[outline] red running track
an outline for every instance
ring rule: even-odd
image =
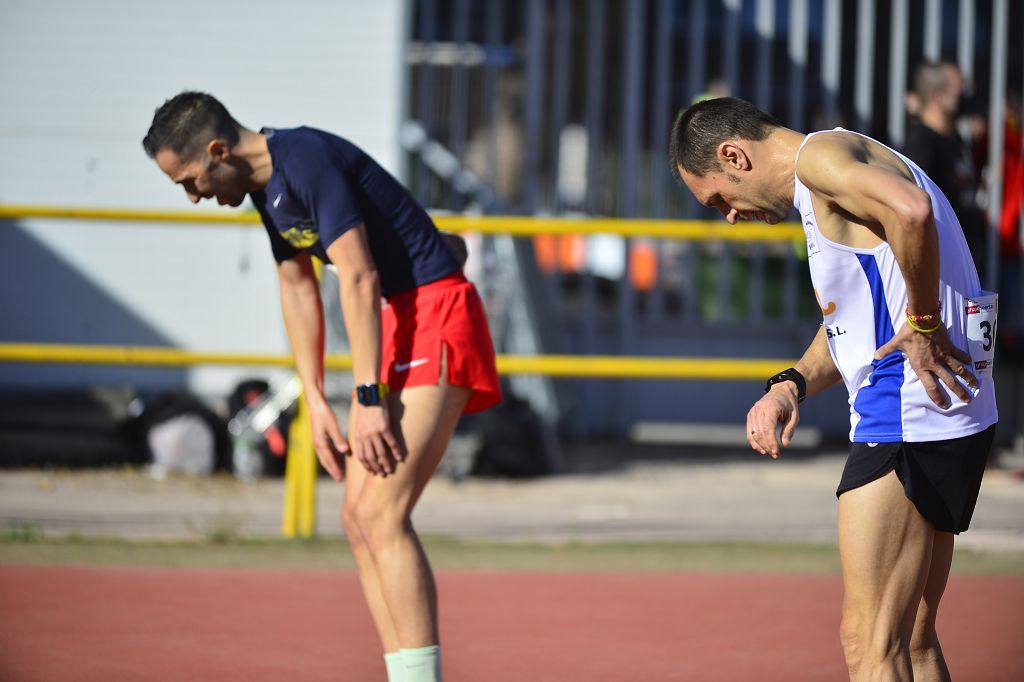
[[[846,677],[837,635],[841,586],[838,576],[768,575],[443,572],[439,574],[446,679],[453,682],[636,681],[842,680]],[[0,679],[4,682],[235,681],[383,681],[384,667],[354,572],[166,569],[0,566]],[[1024,680],[1024,576],[953,576],[940,613],[940,634],[954,679],[976,682]]]

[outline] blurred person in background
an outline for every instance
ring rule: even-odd
[[[671,130],[670,169],[704,205],[718,209],[730,224],[742,219],[779,223],[794,206],[802,215],[812,279],[823,313],[823,324],[798,364],[768,379],[764,395],[747,414],[748,441],[753,449],[776,459],[791,442],[803,399],[845,380],[851,408],[850,453],[839,486],[839,546],[844,586],[841,638],[851,680],[950,679],[934,624],[950,568],[955,534],[969,528],[997,420],[993,382],[973,376],[976,365],[968,353],[966,300],[981,293],[979,279],[955,214],[935,183],[913,162],[868,137],[842,130],[805,134],[782,127],[774,118],[741,99],[723,98],[697,103],[680,114]]]
[[[914,161],[934,182],[949,202],[963,229],[977,269],[983,273],[986,249],[984,217],[978,202],[980,174],[973,160],[971,140],[963,140],[957,128],[957,119],[967,113],[968,84],[958,66],[950,62],[923,62],[914,70],[912,90],[907,99],[909,120],[903,153]]]
[[[156,112],[142,146],[171,180],[182,186],[192,203],[215,197],[219,204],[238,206],[249,196],[262,217],[277,265],[283,315],[311,418],[316,452],[321,464],[336,481],[346,480],[342,522],[358,566],[362,587],[384,650],[389,681],[441,680],[436,584],[426,556],[411,523],[411,511],[441,459],[461,414],[491,407],[501,399],[493,348],[482,305],[475,289],[463,276],[460,262],[423,209],[403,187],[362,150],[343,138],[311,128],[249,130],[235,121],[221,103],[206,93],[184,92],[165,102]],[[313,256],[338,268],[340,303],[350,344],[356,387],[345,438],[323,391],[324,319]],[[360,464],[346,467],[346,456],[353,456]]]

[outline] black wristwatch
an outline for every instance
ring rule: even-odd
[[[357,385],[354,390],[354,396],[360,405],[367,406],[373,406],[380,405],[384,399],[390,392],[388,385],[384,383],[372,383],[368,384]]]
[[[765,387],[765,394],[769,391],[774,384],[786,381],[791,381],[795,383],[797,388],[797,402],[800,403],[806,398],[806,381],[802,374],[794,368],[789,368],[774,375],[767,380]]]

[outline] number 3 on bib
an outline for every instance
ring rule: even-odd
[[[988,378],[992,375],[998,306],[998,293],[983,291],[976,295],[968,298],[964,302],[969,351],[974,367],[975,376]]]

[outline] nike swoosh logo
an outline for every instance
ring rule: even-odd
[[[280,194],[274,199],[273,204],[273,208],[277,208],[280,201],[282,197],[282,194]]]
[[[394,372],[403,372],[416,367],[426,364],[430,360],[427,358],[421,358],[405,363],[394,362]]]

